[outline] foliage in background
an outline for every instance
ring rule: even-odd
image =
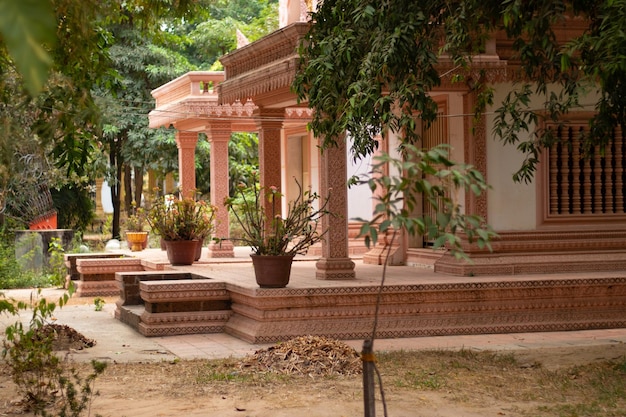
[[[255,174],[258,170],[259,163],[258,156],[258,137],[256,133],[237,132],[232,135],[228,148],[229,156],[229,187],[231,195],[235,194],[238,185],[243,183],[249,186],[253,186],[255,179]]]
[[[114,207],[112,234],[119,235],[121,177],[126,176],[126,210],[132,200],[140,205],[143,174],[149,169],[155,169],[160,177],[177,169],[176,148],[172,131],[147,129],[147,114],[154,106],[150,90],[191,69],[207,69],[215,64],[218,56],[235,48],[235,26],[253,40],[277,28],[277,0],[268,0],[228,2],[211,0],[164,2],[160,0],[103,1],[29,0],[21,3],[2,2],[0,54],[0,160],[0,213],[8,197],[20,199],[18,207],[27,207],[33,193],[10,193],[9,181],[25,185],[28,178],[15,164],[16,144],[30,143],[38,150],[25,155],[35,155],[49,167],[48,172],[63,170],[61,177],[47,176],[45,185],[56,195],[55,204],[61,214],[59,220],[62,227],[84,229],[91,215],[86,199],[88,186],[104,174],[112,188]],[[201,31],[202,25],[210,26],[221,20],[228,21],[226,37],[216,41],[216,31]],[[32,68],[34,72],[26,74],[23,68]],[[30,94],[23,88],[25,79]],[[14,22],[26,22],[17,27]]]
[[[258,137],[255,133],[243,132],[233,132],[229,141],[228,146],[229,189],[231,196],[235,195],[237,185],[243,183],[249,186],[253,184],[253,172],[258,171]],[[210,193],[210,156],[211,158],[210,145],[202,136],[196,148],[196,177],[197,191],[204,197],[208,197]],[[215,204],[220,204],[223,202],[212,202]]]
[[[154,25],[158,20],[150,24],[136,16],[132,8],[122,8],[121,14],[125,18],[107,27],[116,41],[108,50],[112,65],[118,76],[114,83],[98,91],[102,105],[101,110],[105,118],[103,145],[108,155],[109,169],[106,179],[111,188],[113,210],[112,236],[120,239],[121,199],[123,193],[126,197],[124,209],[129,212],[133,201],[137,207],[141,206],[143,180],[148,164],[152,161],[157,161],[166,155],[157,153],[161,148],[158,141],[163,135],[163,131],[149,129],[147,114],[155,106],[150,91],[188,71],[195,69],[186,59],[177,52],[163,48],[156,44],[159,27]],[[177,155],[174,148],[170,148],[170,157]],[[123,173],[126,188],[122,190]]]
[[[208,7],[210,18],[196,22],[188,32],[189,42],[185,55],[202,70],[215,69],[219,58],[237,47],[237,29],[250,41],[254,41],[278,29],[278,0],[240,0],[232,1],[218,0],[212,2]]]
[[[459,258],[468,258],[463,250],[459,233],[463,232],[470,242],[475,242],[479,248],[490,248],[490,240],[496,235],[480,216],[462,213],[463,202],[458,194],[460,190],[473,193],[478,196],[488,188],[482,174],[470,165],[462,165],[456,164],[448,158],[448,146],[442,145],[425,151],[407,143],[404,148],[404,159],[398,159],[384,153],[374,158],[372,175],[366,181],[375,198],[374,218],[369,222],[363,224],[360,233],[365,239],[366,244],[376,243],[379,234],[393,233],[394,230],[403,230],[414,236],[423,236],[434,241],[433,248],[447,247]],[[435,216],[425,215],[417,217],[413,213],[423,199],[431,209]],[[389,171],[403,172],[402,176],[385,174]],[[378,194],[377,190],[387,191]]]
[[[324,2],[312,18],[315,22],[301,47],[302,67],[295,83],[299,97],[315,109],[311,126],[316,136],[324,138],[324,146],[331,146],[348,130],[354,140],[353,152],[356,157],[371,153],[376,147],[375,134],[399,133],[403,142],[419,146],[420,134],[416,129],[416,113],[427,126],[437,117],[437,106],[429,92],[441,84],[440,69],[452,67],[447,76],[464,87],[474,83],[479,96],[474,112],[478,115],[493,101],[493,91],[486,87],[482,71],[470,72],[474,57],[485,50],[485,40],[497,31],[506,35],[513,49],[512,61],[519,61],[517,81],[501,103],[494,103],[496,114],[494,132],[503,142],[515,145],[526,158],[514,178],[519,181],[531,181],[542,148],[553,144],[556,139],[550,131],[537,129],[540,120],[563,122],[561,116],[573,110],[596,110],[597,114],[590,121],[590,134],[585,138],[588,146],[605,146],[610,131],[619,128],[626,130],[626,38],[623,29],[626,25],[626,0],[566,1],[511,0],[503,1],[459,0],[446,2],[402,0],[391,2],[376,0],[337,0]],[[587,30],[566,44],[559,44],[554,26],[566,27],[574,19],[587,23]],[[580,100],[591,91],[590,100],[594,103],[585,103]],[[540,103],[534,109],[530,102]]]
[[[65,285],[65,280],[67,273],[67,269],[65,265],[65,250],[60,239],[58,238],[52,238],[50,242],[48,250],[49,258],[49,275],[51,284],[59,288],[63,288]]]
[[[38,273],[31,271],[24,270],[16,258],[15,253],[15,237],[13,233],[0,229],[0,289],[29,288],[37,288],[46,287],[50,285],[49,277],[44,274]]]
[[[51,193],[55,208],[57,212],[58,228],[63,229],[73,229],[75,233],[80,234],[88,229],[89,226],[95,218],[95,206],[91,188],[84,184],[78,183],[66,184],[57,189],[52,188]]]
[[[250,246],[256,255],[288,255],[305,254],[311,246],[321,241],[327,230],[322,230],[321,222],[323,217],[332,214],[326,209],[330,195],[322,200],[320,195],[310,190],[303,190],[300,184],[296,181],[299,188],[299,192],[296,199],[289,201],[286,216],[279,213],[282,195],[276,186],[259,187],[255,177],[252,186],[248,187],[242,183],[236,188],[237,198],[227,198],[224,204],[232,213],[243,232],[240,239],[246,246]]]

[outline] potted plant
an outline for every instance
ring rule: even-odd
[[[125,224],[128,247],[133,251],[141,251],[147,247],[148,239],[148,232],[144,230],[147,222],[145,212],[142,207],[136,208],[133,204],[132,214],[128,216]]]
[[[327,210],[328,198],[322,203],[318,194],[309,190],[304,190],[296,180],[299,190],[297,198],[289,202],[287,212],[284,217],[278,214],[278,209],[282,195],[276,186],[264,187],[239,185],[236,190],[236,196],[225,200],[225,206],[231,210],[242,231],[241,241],[252,248],[251,256],[257,282],[261,287],[274,288],[285,287],[288,283],[293,259],[296,254],[305,254],[311,246],[319,242],[328,230],[322,232],[320,222],[324,216],[330,214]],[[266,213],[266,200],[271,209]],[[256,175],[252,178],[256,183]]]
[[[153,205],[148,214],[148,221],[153,231],[164,240],[169,261],[173,265],[189,265],[193,263],[204,239],[208,237],[213,231],[216,208],[205,201],[188,198],[181,199],[171,196],[165,196]]]

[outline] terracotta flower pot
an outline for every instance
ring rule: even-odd
[[[168,259],[171,265],[192,265],[194,261],[196,254],[198,244],[198,240],[181,240],[177,241],[165,241],[166,248]]]
[[[289,282],[291,268],[294,256],[290,255],[278,255],[274,256],[270,255],[250,255],[252,260],[257,284],[263,288],[284,288]]]
[[[198,261],[201,257],[202,250],[204,242],[203,240],[198,240],[197,243],[196,253],[194,259],[194,261]]]

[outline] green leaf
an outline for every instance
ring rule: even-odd
[[[565,54],[562,54],[561,57],[561,71],[563,72],[567,71],[570,67],[571,65],[569,55]]]
[[[27,88],[31,95],[36,95],[41,91],[48,77],[48,73],[53,61],[44,45],[52,45],[55,40],[56,23],[50,2],[46,0],[2,0],[0,4],[0,31],[9,53],[13,59],[18,70],[24,79]]]
[[[375,244],[377,241],[378,233],[375,228],[371,228],[370,231],[371,241]]]
[[[440,236],[435,240],[432,247],[436,249],[441,247],[446,243],[446,239],[447,241],[446,235],[441,235],[443,236]]]

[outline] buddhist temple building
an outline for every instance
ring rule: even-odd
[[[604,156],[597,155],[588,160],[582,160],[576,132],[586,128],[591,113],[587,111],[569,113],[566,128],[557,131],[573,145],[545,150],[532,183],[515,183],[512,176],[524,158],[515,147],[504,145],[492,136],[494,117],[489,108],[475,126],[472,117],[477,94],[469,83],[454,83],[454,65],[441,61],[442,83],[431,93],[439,106],[440,117],[423,135],[425,147],[443,143],[451,145],[451,160],[472,164],[482,172],[491,188],[480,196],[461,195],[465,212],[482,215],[500,236],[492,243],[493,251],[480,250],[467,243],[466,250],[473,262],[458,260],[443,250],[433,251],[422,236],[404,236],[393,249],[390,263],[400,265],[427,265],[442,273],[454,275],[495,275],[584,271],[612,271],[626,268],[626,184],[623,166],[626,161],[626,144],[621,132],[616,132]],[[294,179],[324,196],[332,189],[329,209],[338,215],[327,219],[324,225],[332,230],[320,247],[315,276],[321,280],[348,280],[356,278],[352,256],[362,256],[365,263],[382,263],[380,248],[367,248],[356,237],[361,219],[370,220],[374,201],[368,189],[347,187],[349,176],[369,172],[369,161],[352,162],[346,142],[320,152],[317,139],[306,127],[313,111],[304,103],[298,103],[291,88],[299,62],[297,46],[309,29],[308,14],[317,2],[280,0],[280,29],[261,39],[242,46],[221,58],[224,72],[190,72],[153,91],[157,103],[150,115],[150,127],[174,126],[179,153],[180,186],[185,194],[195,189],[194,152],[199,133],[205,133],[211,145],[211,200],[218,205],[228,194],[228,142],[233,131],[257,132],[259,139],[260,182],[262,186],[279,185],[287,200],[298,190]],[[486,44],[485,52],[475,60],[476,70],[495,91],[494,103],[498,103],[513,86],[516,63],[510,59],[513,53],[510,41],[496,33]],[[564,41],[582,27],[574,20],[555,28],[557,36]],[[210,257],[230,257],[233,252],[232,244],[225,241],[210,248]],[[228,215],[225,210],[219,212],[217,236],[228,237]],[[395,137],[380,142],[383,151],[393,152],[398,142]]]

